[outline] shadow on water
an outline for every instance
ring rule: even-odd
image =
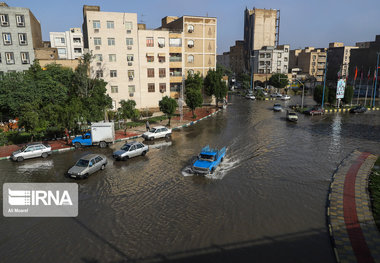
[[[149,262],[174,262],[178,263],[197,262],[279,262],[279,258],[281,262],[328,262],[335,257],[332,248],[328,251],[320,251],[320,258],[311,257],[314,242],[320,242],[317,240],[325,239],[327,243],[329,238],[325,230],[317,229],[312,229],[305,231],[286,234],[275,236],[266,236],[259,238],[245,241],[222,244],[213,244],[207,247],[168,253],[162,253],[142,258],[133,258],[123,253],[121,249],[112,244],[90,229],[78,220],[75,219],[78,224],[85,228],[96,237],[105,243],[117,253],[121,256],[120,260],[116,260],[111,262],[134,262],[138,263]],[[91,258],[81,258],[82,262],[87,263],[101,263],[97,259]],[[289,253],[289,250],[294,251],[293,253]]]

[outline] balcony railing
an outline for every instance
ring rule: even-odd
[[[182,57],[170,57],[169,61],[172,62],[182,62]]]

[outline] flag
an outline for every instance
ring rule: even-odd
[[[341,69],[340,69],[337,74],[338,80],[341,78]]]
[[[367,80],[371,79],[370,78],[370,68],[367,75]]]
[[[355,73],[354,80],[355,81],[357,77],[357,72],[358,74],[357,70],[357,66],[355,69]]]

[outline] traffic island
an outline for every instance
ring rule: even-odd
[[[327,213],[329,230],[336,256],[338,262],[380,262],[380,234],[377,228],[372,214],[370,200],[368,190],[368,179],[372,169],[378,157],[372,154],[355,151],[342,161],[342,162],[335,173],[330,188],[330,192],[328,198]]]
[[[377,226],[379,231],[380,231],[380,157],[379,157],[376,162],[372,171],[370,175],[369,182],[369,189],[371,200],[373,216],[374,216],[375,222]]]

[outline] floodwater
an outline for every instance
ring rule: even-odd
[[[75,218],[0,218],[0,248],[1,262],[157,262],[161,261],[188,262],[336,262],[326,224],[326,200],[332,175],[341,161],[355,149],[380,154],[380,112],[368,112],[364,114],[333,114],[313,117],[300,115],[298,123],[286,122],[285,112],[272,112],[273,101],[250,101],[240,97],[232,97],[230,107],[213,117],[203,121],[180,132],[174,132],[171,141],[161,140],[150,144],[151,149],[146,156],[118,162],[111,160],[112,151],[122,144],[115,145],[110,149],[89,148],[57,154],[45,159],[27,160],[21,163],[0,161],[0,182],[77,182],[79,186],[79,216]],[[186,168],[203,147],[208,144],[213,147],[227,147],[227,154],[223,163],[212,176],[202,177],[186,173]],[[79,157],[90,152],[106,154],[109,163],[105,170],[95,173],[86,180],[74,181],[63,176]],[[294,98],[286,104],[300,103],[300,98]]]

